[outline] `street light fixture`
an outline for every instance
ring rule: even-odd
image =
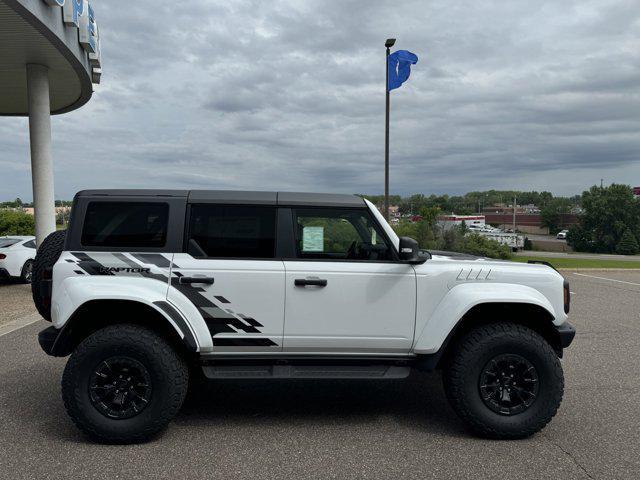
[[[384,204],[384,209],[383,214],[385,219],[389,221],[389,126],[390,104],[389,79],[389,62],[390,48],[394,46],[396,39],[394,38],[390,38],[385,41],[386,53],[386,83],[385,87],[386,93],[386,114],[385,137],[385,181]]]

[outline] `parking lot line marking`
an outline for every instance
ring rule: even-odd
[[[2,337],[16,331],[33,324],[41,320],[41,317],[34,318],[32,315],[27,317],[14,321],[0,327],[0,337]]]
[[[574,271],[574,275],[592,278],[610,281],[613,282],[626,284],[640,286],[640,283],[637,283],[620,280],[607,278],[598,276],[584,274],[576,273]]]

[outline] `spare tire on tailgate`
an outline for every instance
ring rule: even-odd
[[[35,306],[42,317],[48,321],[51,321],[51,271],[63,251],[66,237],[66,230],[62,230],[51,233],[42,243],[38,248],[33,267],[32,286],[32,294]]]

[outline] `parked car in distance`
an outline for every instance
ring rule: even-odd
[[[19,278],[23,283],[31,283],[34,260],[36,255],[36,248],[35,237],[31,236],[6,236],[0,238],[0,278]]]
[[[556,237],[557,239],[566,240],[568,232],[566,229],[559,232],[558,233]]]

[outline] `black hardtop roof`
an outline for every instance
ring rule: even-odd
[[[252,205],[310,206],[343,207],[365,207],[364,200],[356,195],[320,193],[246,191],[208,190],[156,190],[134,189],[105,189],[103,190],[85,190],[77,193],[76,197],[161,197],[186,198],[189,203],[247,204]]]

